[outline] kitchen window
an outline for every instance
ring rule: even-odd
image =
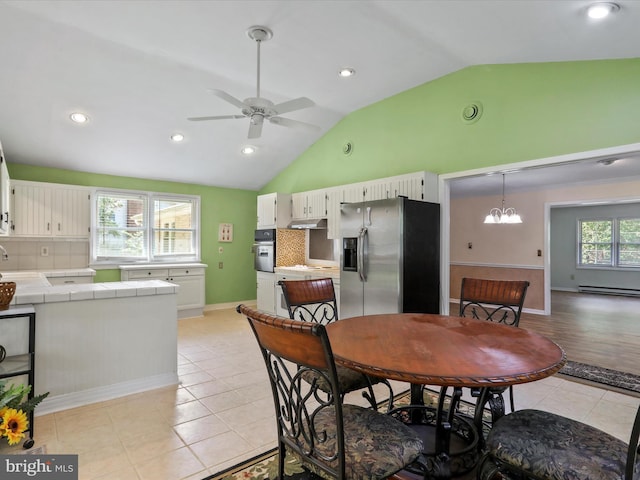
[[[200,259],[199,242],[199,197],[142,192],[98,191],[94,194],[92,241],[92,259],[94,264],[131,263],[139,262],[144,263],[175,261],[196,261]]]
[[[578,266],[597,267],[640,267],[640,218],[611,218],[609,219],[580,219],[579,224]]]

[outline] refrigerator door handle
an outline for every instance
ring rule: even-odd
[[[371,221],[371,207],[366,207],[366,217],[365,224],[371,226],[372,222]]]
[[[357,267],[359,275],[361,282],[366,282],[367,278],[366,279],[365,262],[366,261],[365,254],[365,241],[368,241],[368,231],[366,227],[361,227],[358,237]]]

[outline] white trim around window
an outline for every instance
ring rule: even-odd
[[[96,189],[92,196],[91,219],[91,266],[107,268],[126,263],[163,263],[200,261],[200,196],[113,189]]]

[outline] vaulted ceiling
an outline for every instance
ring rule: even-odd
[[[458,0],[318,1],[91,0],[0,0],[0,138],[8,161],[90,172],[258,190],[350,112],[469,65],[487,64],[640,57],[640,2],[624,0],[617,15],[597,25],[585,16],[586,0]],[[240,108],[209,92],[217,88],[240,100],[257,96],[256,45],[245,32],[253,25],[265,25],[273,31],[273,38],[261,44],[261,96],[277,104],[300,97],[309,97],[316,105],[281,115],[286,118],[320,126],[319,130],[291,128],[265,121],[261,137],[248,140],[249,118],[190,122],[187,117],[240,115]],[[74,125],[68,116],[77,110],[89,115],[89,123]],[[340,67],[353,67],[357,74],[349,79],[337,76]],[[239,152],[246,143],[258,147],[255,155],[246,157]],[[174,144],[169,136],[181,132],[185,140]]]

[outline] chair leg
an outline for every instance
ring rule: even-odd
[[[363,398],[364,398],[368,401],[371,406],[372,410],[377,410],[377,402],[373,388],[373,387],[369,379],[367,377],[367,382],[368,384],[366,388],[362,393]]]
[[[515,412],[514,395],[513,390],[513,386],[509,386],[509,392],[510,404],[511,412]]]
[[[387,379],[383,379],[380,383],[384,384],[388,389],[389,391],[389,397],[387,409],[387,412],[391,411],[394,407],[394,392],[390,383]]]
[[[285,478],[284,470],[286,455],[286,448],[284,443],[280,442],[279,441],[278,462],[278,473],[277,480],[284,480]]]

